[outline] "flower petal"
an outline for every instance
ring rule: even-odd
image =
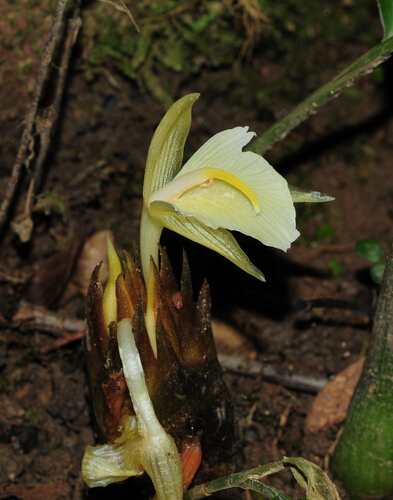
[[[150,145],[147,159],[143,190],[143,196],[145,201],[155,191],[168,183],[177,173],[180,170],[183,157],[184,145],[189,132],[191,121],[191,110],[192,106],[200,94],[194,93],[185,96],[173,104],[162,119],[155,132]]]
[[[251,263],[248,257],[238,244],[230,232],[222,228],[212,229],[193,217],[186,217],[173,205],[167,202],[155,201],[150,204],[150,212],[153,217],[160,219],[167,228],[176,232],[184,236],[213,250],[222,255],[246,272],[260,280],[266,281],[261,271]]]
[[[266,245],[281,249],[286,251],[299,234],[295,226],[295,211],[289,193],[282,193],[273,186],[271,191],[266,193],[263,199],[259,198],[262,212],[256,214],[254,208],[247,197],[234,187],[220,180],[215,180],[212,186],[208,189],[200,187],[193,188],[173,204],[187,217],[194,217],[207,226],[213,229],[224,228],[231,230],[236,230],[257,239]],[[288,194],[290,203],[286,198]]]
[[[215,179],[222,180],[236,188],[246,196],[250,201],[254,208],[256,213],[260,213],[260,206],[259,201],[256,195],[250,187],[238,178],[226,170],[214,168],[200,168],[178,176],[165,186],[153,193],[148,201],[148,205],[153,201],[165,201],[176,204],[176,201],[186,192],[195,187],[199,186],[204,188],[211,187]]]
[[[256,205],[244,189],[232,182],[226,182],[223,175],[207,187],[199,185],[185,191],[173,204],[186,216],[195,217],[204,224],[214,229],[219,227],[242,232],[257,239],[266,245],[286,250],[299,235],[295,223],[295,211],[287,182],[263,157],[251,152],[243,152],[242,148],[251,140],[254,134],[248,131],[247,127],[238,127],[215,135],[200,148],[185,165],[172,182],[175,183],[182,179],[183,175],[189,175],[199,169],[220,169],[235,177],[255,195],[259,203],[260,211],[256,211]],[[170,182],[164,189],[170,189]]]
[[[182,175],[188,172],[199,168],[206,167],[222,168],[231,172],[239,177],[238,173],[245,169],[241,166],[237,169],[237,162],[235,158],[239,156],[242,152],[242,148],[249,143],[256,134],[253,132],[248,132],[248,127],[237,127],[217,133],[212,137],[199,148],[185,164],[178,175]]]
[[[140,462],[139,446],[142,440],[141,436],[136,435],[134,439],[130,439],[120,444],[105,445],[93,447],[94,446],[87,446],[82,462],[82,476],[85,482],[90,488],[102,486],[106,486],[112,483],[122,481],[132,476],[140,475],[145,471]]]

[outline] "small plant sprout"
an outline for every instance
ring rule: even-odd
[[[264,281],[264,275],[250,260],[240,247],[230,231],[235,230],[255,238],[266,245],[286,251],[299,234],[296,228],[294,202],[322,202],[334,199],[318,192],[305,192],[297,188],[289,187],[286,180],[262,157],[252,152],[243,152],[243,148],[256,135],[245,127],[238,127],[218,133],[211,138],[182,166],[184,144],[189,132],[191,121],[191,108],[200,95],[195,93],[184,96],[170,108],[158,126],[151,143],[147,160],[143,191],[144,202],[140,230],[140,242],[142,269],[146,284],[148,280],[151,256],[158,267],[158,244],[164,226],[219,253],[257,279]],[[154,346],[154,314],[148,300],[146,322]]]
[[[366,238],[356,242],[356,250],[358,254],[365,258],[373,264],[370,270],[370,275],[373,281],[377,284],[381,284],[386,266],[386,261],[379,262],[383,255],[384,251],[383,247],[381,243],[372,238]]]

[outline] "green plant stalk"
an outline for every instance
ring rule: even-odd
[[[387,494],[393,490],[393,399],[392,395],[393,383],[393,244],[392,246],[381,287],[375,320],[366,357],[364,368],[348,410],[348,414],[333,457],[332,468],[334,475],[343,482],[351,498],[373,498]]]
[[[352,86],[355,80],[364,75],[371,72],[388,58],[393,51],[393,37],[390,37],[370,50],[324,85],[318,89],[305,99],[292,110],[256,139],[253,144],[253,149],[262,155],[267,150],[272,147],[274,143],[285,138],[288,133],[310,116],[316,113],[319,108],[338,95],[342,92],[344,88]]]
[[[262,478],[271,474],[277,473],[285,468],[283,461],[281,460],[257,467],[253,469],[233,474],[213,480],[203,484],[199,485],[184,493],[183,500],[198,500],[211,495],[216,492],[231,488],[238,487],[260,492],[266,498],[270,499],[275,497],[281,500],[290,500],[290,498],[280,492],[280,491],[261,482]]]
[[[262,481],[265,477],[279,472],[289,467],[295,479],[301,487],[305,489],[307,499],[312,500],[341,500],[334,485],[326,474],[319,467],[305,459],[297,457],[285,457],[281,460],[277,461],[271,463],[238,473],[232,474],[194,487],[190,490],[184,493],[183,500],[198,500],[206,497],[216,492],[236,487],[253,491],[259,494],[258,498],[272,499],[277,500],[293,500],[275,488],[266,484]]]

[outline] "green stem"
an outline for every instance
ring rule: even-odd
[[[271,474],[277,473],[285,468],[283,461],[281,460],[266,465],[257,467],[253,469],[219,478],[197,486],[188,491],[184,495],[183,500],[198,500],[211,495],[216,492],[231,488],[239,487],[245,489],[249,489],[260,493],[267,499],[276,498],[282,500],[292,500],[278,490],[261,482],[262,478]]]
[[[393,382],[393,244],[386,267],[378,302],[377,310],[363,371],[350,404],[346,421],[333,458],[333,471],[336,476],[341,479],[352,498],[374,497],[390,493],[393,489],[393,400],[392,396]]]
[[[157,267],[159,267],[158,258],[159,250],[158,246],[163,228],[163,225],[158,221],[151,217],[147,208],[143,207],[140,226],[140,249],[142,270],[145,283],[147,285],[150,267],[150,257],[152,257]]]
[[[305,99],[286,115],[255,140],[252,148],[262,154],[276,142],[283,139],[292,130],[311,115],[316,113],[317,109],[341,93],[343,89],[352,85],[356,79],[372,71],[389,57],[393,51],[393,37],[390,37],[366,53],[351,65],[347,67],[326,84],[321,87]]]

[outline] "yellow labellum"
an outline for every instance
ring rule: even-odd
[[[215,178],[226,182],[240,191],[248,198],[257,214],[260,214],[260,204],[256,194],[246,183],[231,173],[222,169],[216,168],[201,168],[176,177],[172,181],[162,188],[156,191],[149,199],[149,204],[154,201],[166,201],[172,203],[181,197],[184,193],[197,186],[209,188],[213,185]]]

